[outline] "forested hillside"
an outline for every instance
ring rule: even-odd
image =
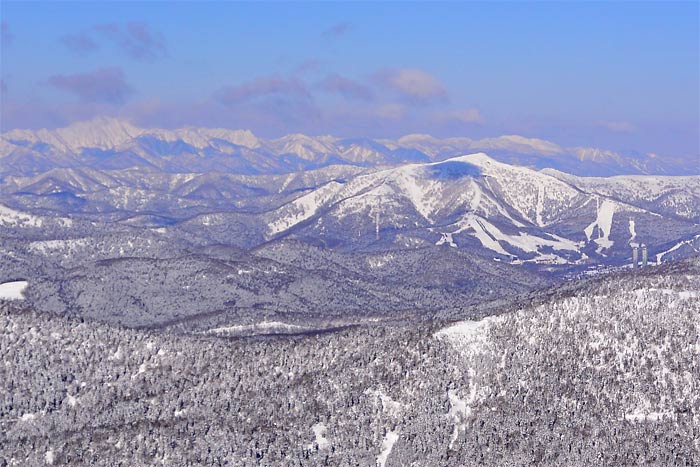
[[[502,314],[477,321],[408,323],[404,325],[357,327],[333,333],[261,338],[223,338],[206,335],[177,335],[134,330],[72,318],[35,313],[12,301],[0,304],[0,349],[4,362],[0,370],[0,465],[385,465],[642,465],[697,465],[700,461],[700,299],[700,265],[697,260],[656,269],[656,274],[632,272],[585,283],[578,291],[570,288],[550,293],[539,305],[501,310]]]

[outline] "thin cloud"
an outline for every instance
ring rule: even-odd
[[[468,109],[447,111],[438,113],[434,116],[437,122],[442,123],[477,124],[481,124],[485,122],[485,120],[478,108],[469,108]]]
[[[605,122],[601,125],[605,128],[613,132],[624,133],[631,133],[636,131],[636,127],[630,123],[622,121],[616,122]]]
[[[373,99],[374,95],[371,89],[367,86],[361,83],[348,78],[343,77],[337,74],[328,74],[319,84],[319,88],[327,92],[340,94],[347,98],[367,101],[371,101]]]
[[[26,129],[53,128],[66,126],[74,122],[87,120],[102,116],[117,117],[123,117],[122,111],[123,107],[118,107],[108,103],[96,102],[86,102],[79,100],[72,102],[48,102],[36,96],[8,96],[0,101],[2,109],[2,119],[0,123],[0,131],[19,128]]]
[[[381,86],[398,94],[404,98],[414,102],[423,104],[448,101],[448,94],[446,90],[439,80],[430,74],[420,69],[392,69],[379,72],[375,77],[375,81]]]
[[[286,77],[278,75],[258,77],[250,81],[222,88],[212,96],[212,102],[218,104],[211,112],[215,115],[221,115],[224,120],[235,123],[239,126],[251,127],[266,133],[280,131],[286,133],[299,129],[314,127],[321,118],[321,111],[317,106],[312,95],[304,82],[295,77]]]
[[[7,22],[3,20],[0,24],[0,38],[3,46],[7,46],[11,45],[14,39],[14,35],[13,35]]]
[[[161,34],[153,30],[146,23],[138,22],[129,22],[125,26],[121,26],[114,23],[104,24],[96,26],[95,30],[103,36],[114,43],[125,52],[128,56],[137,61],[152,62],[167,56],[167,49],[165,41]]]
[[[75,53],[82,54],[90,52],[98,49],[98,45],[96,41],[86,33],[78,33],[74,34],[69,34],[60,38],[60,42],[69,49]]]
[[[348,33],[350,29],[350,25],[346,22],[342,22],[336,24],[325,30],[321,33],[321,37],[326,39],[337,38],[342,36]]]
[[[320,110],[314,106],[314,101],[271,97],[269,98],[239,103],[233,108],[212,99],[194,102],[171,102],[155,100],[129,103],[120,111],[138,124],[148,126],[176,128],[184,126],[197,126],[253,129],[256,134],[263,136],[277,136],[300,131],[313,130],[320,120]]]
[[[55,88],[72,94],[80,98],[83,102],[90,103],[105,103],[115,105],[123,104],[133,92],[131,88],[126,82],[123,71],[119,68],[101,68],[94,71],[85,73],[79,73],[71,75],[53,75],[48,79],[48,83]]]
[[[244,83],[223,88],[214,94],[214,98],[225,105],[233,105],[253,100],[258,98],[271,97],[278,97],[308,100],[312,97],[307,88],[303,82],[295,78],[286,78],[276,75],[271,76],[259,77],[251,81]]]

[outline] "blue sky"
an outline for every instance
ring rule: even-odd
[[[550,139],[562,144],[696,156],[699,149],[699,3],[567,3],[240,3],[210,2],[18,3],[0,2],[2,29],[2,129],[54,127],[99,115],[118,115],[145,126],[171,127],[189,125],[248,128],[265,137],[295,132],[344,136],[391,137],[416,132],[445,136],[481,137],[513,134]]]

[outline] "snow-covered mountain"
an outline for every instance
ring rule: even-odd
[[[549,141],[513,136],[476,140],[465,138],[437,139],[427,135],[410,135],[396,140],[344,139],[293,134],[274,140],[259,139],[249,131],[191,128],[174,130],[142,129],[117,119],[99,119],[56,130],[10,131],[0,137],[0,229],[7,229],[11,237],[45,236],[46,226],[64,236],[93,234],[91,224],[98,221],[103,228],[164,229],[171,238],[189,238],[197,244],[221,244],[250,249],[289,239],[336,250],[374,252],[441,247],[470,252],[483,260],[540,268],[576,271],[598,265],[627,264],[633,244],[647,244],[649,259],[668,259],[696,254],[700,235],[700,175],[673,176],[638,175],[651,169],[641,161],[607,151],[577,148],[567,149]],[[631,173],[612,177],[583,177],[575,174],[583,170],[593,173]]]
[[[410,135],[394,140],[344,139],[328,136],[312,136],[294,134],[271,140],[259,139],[251,131],[189,127],[173,130],[139,128],[126,121],[110,118],[98,118],[91,121],[75,123],[67,127],[53,130],[13,130],[0,135],[0,174],[32,175],[54,168],[90,167],[100,169],[120,169],[134,167],[148,167],[170,172],[194,172],[217,171],[242,174],[284,173],[339,164],[382,166],[413,162],[438,161],[469,153],[486,152],[498,161],[540,169],[551,168],[573,174],[605,176],[627,174],[691,175],[700,174],[700,160],[698,155],[683,158],[661,157],[655,154],[622,154],[599,148],[566,148],[550,141],[513,135],[475,140],[465,137],[440,139],[427,135]]]
[[[653,251],[700,232],[700,177],[615,177],[608,179],[578,177],[508,165],[497,161],[482,152],[433,163],[413,164],[361,174],[345,182],[331,181],[264,215],[265,238],[269,240],[290,234],[301,238],[320,239],[330,245],[351,245],[368,247],[372,244],[399,247],[434,244],[484,251],[503,260],[552,263],[587,263],[593,258],[604,261],[614,258],[622,262],[628,257],[631,243],[646,243]]]
[[[435,162],[414,162],[384,167],[364,167],[344,163],[283,174],[248,175],[214,172],[170,173],[156,167],[101,170],[89,167],[55,168],[33,176],[6,176],[0,185],[0,203],[13,211],[4,224],[8,228],[31,228],[32,222],[18,222],[28,216],[56,216],[127,225],[133,228],[165,228],[170,236],[196,236],[198,242],[211,242],[249,249],[290,238],[343,251],[390,251],[440,246],[468,251],[486,260],[569,270],[628,263],[632,244],[647,244],[649,259],[696,255],[700,233],[700,176],[671,177],[648,176],[580,177],[552,169],[537,170],[498,161],[484,153],[473,153]],[[305,138],[293,137],[285,142],[307,142]],[[352,147],[355,142],[332,143]]]

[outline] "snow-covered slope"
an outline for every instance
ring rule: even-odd
[[[670,214],[693,220],[700,220],[700,177],[694,176],[680,176],[676,177],[664,176],[637,176],[633,175],[609,177],[578,177],[551,169],[546,169],[541,172],[559,179],[585,192],[600,194],[613,199],[624,200],[653,209],[662,214]]]
[[[265,215],[268,239],[290,234],[323,239],[332,243],[351,244],[377,240],[396,241],[398,232],[408,232],[430,243],[461,248],[480,247],[503,258],[552,263],[585,262],[591,255],[603,258],[611,255],[626,256],[631,238],[653,245],[666,238],[653,230],[653,222],[677,222],[672,220],[660,220],[657,212],[635,205],[638,197],[608,196],[612,189],[583,191],[576,177],[562,178],[549,173],[501,163],[481,152],[432,163],[413,164],[361,174],[342,183],[335,181],[302,195]],[[685,233],[699,230],[687,221],[676,233],[679,239]],[[690,177],[684,183],[696,183],[695,178]]]
[[[24,226],[33,227],[40,227],[43,223],[42,219],[34,215],[23,213],[2,205],[0,205],[0,225]]]
[[[24,298],[24,291],[28,285],[28,281],[14,281],[0,284],[0,300],[20,300]]]

